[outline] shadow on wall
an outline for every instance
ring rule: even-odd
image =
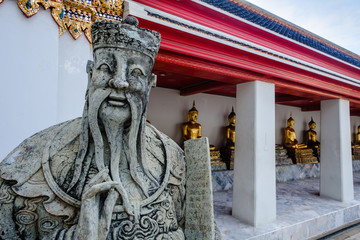
[[[183,123],[178,123],[174,125],[175,130],[176,134],[174,139],[173,139],[182,149],[184,146],[183,142],[182,126]]]
[[[356,124],[354,125],[353,126],[353,130],[350,132],[352,132],[352,136],[351,140],[354,145],[356,141],[357,130],[358,128]]]
[[[304,128],[302,135],[303,143],[307,142],[306,141],[306,131],[310,128],[308,126],[308,122],[306,122],[306,119],[304,119],[303,124],[303,130]]]
[[[220,127],[219,130],[220,131],[219,136],[222,136],[220,137],[221,139],[221,145],[219,146],[215,146],[220,149],[223,145],[224,147],[226,143],[226,126],[222,126],[224,127]],[[241,145],[241,142],[240,143]]]
[[[287,128],[283,127],[281,128],[280,129],[279,133],[281,137],[281,142],[280,143],[276,143],[276,144],[283,145],[284,144],[285,136],[285,129]]]

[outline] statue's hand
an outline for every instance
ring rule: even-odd
[[[117,183],[112,181],[100,183],[92,186],[83,193],[80,214],[78,223],[74,239],[85,240],[105,240],[108,234],[110,227],[112,214],[116,201],[119,196],[118,192],[114,189]],[[100,199],[100,195],[105,196],[104,199]]]

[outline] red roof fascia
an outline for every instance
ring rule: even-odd
[[[205,71],[212,74],[214,80],[218,80],[220,74],[228,77],[221,80],[225,82],[225,79],[231,79],[232,83],[237,84],[232,81],[241,82],[255,80],[259,80],[274,83],[277,89],[281,88],[285,89],[288,94],[290,89],[293,91],[293,95],[297,95],[305,97],[313,97],[317,96],[323,99],[342,98],[348,99],[353,102],[360,104],[360,91],[348,88],[344,88],[343,94],[339,92],[339,86],[324,83],[322,84],[312,86],[304,85],[303,82],[293,82],[278,78],[270,78],[266,76],[260,77],[257,73],[253,73],[238,69],[232,69],[227,66],[211,63],[194,58],[176,55],[176,54],[165,52],[160,52],[156,60],[158,65],[160,63],[164,64],[164,68],[168,67],[167,63],[171,65],[176,65],[181,67],[182,71],[186,70],[190,73],[192,69]]]
[[[313,50],[298,43],[286,39],[268,31],[259,28],[216,11],[188,0],[176,1],[171,0],[157,1],[135,0],[138,2],[143,4],[160,10],[216,30],[223,32],[277,51],[302,60],[325,68],[344,75],[360,80],[360,69]]]
[[[144,27],[159,31],[162,35],[161,49],[178,54],[177,58],[181,60],[177,62],[178,65],[182,61],[189,64],[189,59],[200,59],[205,62],[204,71],[209,71],[208,67],[208,62],[216,63],[220,65],[218,69],[222,69],[222,66],[229,66],[241,69],[249,70],[255,73],[259,73],[280,79],[284,79],[294,83],[298,83],[326,91],[328,91],[343,95],[347,97],[360,98],[360,88],[355,86],[340,82],[329,77],[327,77],[292,66],[270,59],[263,57],[244,51],[230,47],[202,38],[189,34],[158,24],[144,20],[143,19],[140,24]],[[229,79],[225,82],[234,84],[233,79]],[[226,68],[223,68],[223,74],[227,76]],[[278,80],[272,80],[276,84]],[[258,78],[252,80],[263,80]],[[243,80],[251,80],[246,78]]]

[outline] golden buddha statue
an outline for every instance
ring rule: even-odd
[[[354,146],[357,146],[355,147],[360,148],[360,124],[358,127],[358,132],[357,132]]]
[[[188,122],[184,123],[182,126],[183,137],[184,141],[191,139],[201,138],[201,124],[197,123],[198,112],[195,106],[195,100],[193,103],[193,107],[189,110],[188,115]]]
[[[293,128],[295,121],[292,117],[292,114],[290,114],[290,118],[287,121],[288,126],[285,130],[285,138],[284,145],[287,151],[288,155],[293,161],[294,164],[304,164],[315,163],[319,162],[317,156],[314,156],[314,152],[313,149],[308,149],[306,144],[301,144],[297,142],[295,130]]]
[[[356,134],[354,143],[352,147],[352,150],[353,160],[357,160],[360,159],[360,124],[358,127],[358,132]]]
[[[302,149],[307,148],[307,145],[303,144],[299,144],[296,138],[296,134],[294,129],[293,128],[295,121],[292,117],[292,114],[290,114],[290,118],[287,121],[288,126],[285,130],[285,137],[284,146],[287,148]]]
[[[317,141],[317,133],[314,129],[316,128],[316,123],[314,122],[312,117],[311,116],[311,121],[308,123],[309,129],[310,130],[306,131],[306,139],[305,141],[308,147],[314,149],[314,148],[318,148],[320,147],[320,143],[321,142]]]
[[[320,143],[321,142],[317,141],[317,134],[315,130],[314,130],[316,127],[316,123],[314,122],[312,117],[311,116],[311,120],[308,124],[309,128],[309,130],[305,132],[305,141],[309,149],[312,149],[313,151],[314,156],[317,157],[318,160],[320,160]]]
[[[235,150],[235,129],[236,115],[234,111],[234,108],[232,108],[232,112],[229,114],[228,118],[229,124],[226,128],[226,147],[233,150],[234,148]]]

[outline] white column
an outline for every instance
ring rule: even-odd
[[[338,99],[321,101],[321,166],[320,189],[320,196],[327,197],[340,201],[349,201],[354,199],[352,166],[351,149],[350,119],[349,106],[349,101],[340,99]]]
[[[274,84],[257,81],[237,85],[236,108],[237,119],[236,120],[236,143],[234,173],[233,203],[232,212],[233,216],[252,225],[257,226],[270,222],[276,219],[276,189],[275,166],[275,94]]]

